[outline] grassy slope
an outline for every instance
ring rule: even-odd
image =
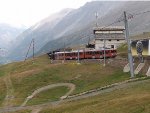
[[[107,93],[85,99],[80,100],[71,102],[68,102],[62,105],[51,108],[42,111],[39,113],[150,113],[150,83],[149,85],[150,80],[147,82],[143,83],[133,86],[127,87],[129,88],[114,91],[110,93]]]
[[[19,105],[24,101],[27,96],[31,95],[32,92],[38,88],[40,88],[43,86],[55,83],[66,82],[74,83],[76,86],[76,90],[73,92],[76,93],[82,92],[84,91],[109,84],[116,82],[122,81],[129,78],[129,74],[127,73],[123,73],[122,70],[121,61],[113,63],[113,62],[109,64],[105,67],[104,68],[102,64],[96,63],[83,63],[80,65],[75,64],[77,63],[71,62],[70,62],[66,64],[50,64],[50,61],[47,55],[46,55],[36,58],[34,64],[31,59],[25,62],[20,62],[4,65],[6,66],[2,66],[1,65],[0,70],[4,72],[1,75],[3,78],[9,74],[11,75],[11,78],[14,90],[14,100],[10,102],[15,106]]]
[[[7,113],[31,113],[31,110],[19,110],[21,111],[9,112]]]
[[[0,78],[0,106],[1,106],[6,94],[6,87],[3,79]]]
[[[57,88],[51,89],[43,92],[37,95],[27,103],[27,105],[31,105],[44,103],[47,102],[54,101],[58,100],[61,96],[65,95],[69,90],[67,87],[59,87]]]
[[[31,64],[37,66],[36,67],[36,71],[34,71],[34,67],[35,68],[33,65],[33,68],[27,71],[20,74],[15,74],[11,76],[12,82],[13,80],[13,85],[15,89],[15,101],[13,101],[14,106],[15,105],[17,105],[21,104],[22,101],[23,103],[24,98],[31,94],[34,90],[43,86],[55,83],[66,82],[70,82],[75,84],[76,85],[76,89],[74,93],[78,93],[84,91],[94,88],[99,87],[116,82],[121,81],[122,81],[129,78],[129,77],[128,73],[124,73],[122,72],[122,68],[118,66],[117,68],[114,66],[107,66],[105,69],[102,65],[93,63],[86,63],[79,65],[72,63],[62,64],[56,65],[52,65],[48,64],[45,66],[41,64],[43,63],[39,62],[39,61],[34,64]],[[20,68],[20,70],[17,71],[21,73],[21,69],[24,70],[24,71],[27,69],[23,68]],[[38,69],[38,62],[40,63],[40,69]],[[46,63],[50,61],[48,59],[48,61]]]

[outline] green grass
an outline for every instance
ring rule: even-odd
[[[10,112],[8,113],[31,113],[31,110],[18,110],[20,111]]]
[[[150,83],[149,85],[150,80],[144,83],[141,83],[137,85],[132,86],[128,86],[128,87],[123,89],[112,91],[114,92],[106,93],[96,96],[87,98],[88,99],[76,100],[78,101],[67,102],[59,106],[48,108],[40,112],[41,113],[150,113]]]
[[[129,78],[129,74],[128,73],[124,73],[122,72],[122,68],[117,68],[113,66],[106,66],[105,68],[101,65],[100,64],[88,63],[84,63],[80,65],[69,63],[65,64],[63,64],[50,66],[45,68],[38,73],[34,74],[34,73],[27,76],[12,76],[11,78],[13,82],[13,85],[15,89],[15,102],[12,102],[17,105],[18,105],[22,103],[26,97],[30,95],[34,90],[47,85],[57,83],[67,82],[72,83],[76,85],[76,90],[75,88],[74,94],[95,88],[99,87],[116,82],[122,81],[127,79]]]
[[[6,94],[6,87],[4,82],[3,79],[0,79],[0,106],[2,106],[2,104],[5,98]]]
[[[70,90],[66,87],[59,87],[45,91],[42,92],[37,95],[27,103],[27,105],[31,105],[40,104],[53,101],[59,100],[61,96],[63,96]]]
[[[47,55],[46,55],[38,57],[35,60],[33,64],[32,59],[28,60],[25,62],[20,62],[8,64],[0,67],[0,70],[3,70],[5,73],[0,77],[4,77],[11,74],[11,78],[14,90],[14,96],[15,98],[11,102],[12,105],[17,106],[21,105],[25,98],[32,94],[34,90],[35,90],[44,86],[57,83],[72,83],[76,85],[76,88],[73,94],[79,93],[88,90],[95,88],[100,87],[117,82],[123,81],[127,79],[129,79],[129,73],[123,73],[123,68],[120,63],[121,62],[107,64],[106,67],[103,67],[103,64],[97,63],[83,63],[80,65],[76,64],[73,60],[73,62],[69,62],[65,64],[51,64],[49,59]],[[33,103],[36,104],[36,103],[37,102]]]
[[[118,49],[117,47],[117,51],[118,55],[124,58],[127,58],[128,53],[127,55],[127,53],[128,49],[127,44],[125,44],[121,45]]]

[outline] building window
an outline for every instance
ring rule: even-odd
[[[111,48],[114,48],[114,45],[111,45]]]
[[[117,41],[120,41],[118,38]]]
[[[111,41],[111,39],[108,40]]]

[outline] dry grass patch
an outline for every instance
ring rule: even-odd
[[[149,113],[150,111],[150,88],[149,90],[150,85],[150,83],[149,85],[150,80],[147,82],[132,86],[128,86],[130,87],[124,89],[118,90],[108,93],[103,94],[85,99],[69,102],[67,102],[64,104],[51,108],[47,108],[47,109],[40,112],[41,113]]]

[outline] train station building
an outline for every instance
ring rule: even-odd
[[[95,37],[95,49],[104,49],[104,39],[105,41],[105,47],[108,48],[115,49],[121,45],[121,44],[125,43],[125,37],[124,32],[125,28],[122,26],[114,26],[110,27],[95,27],[93,30]]]

